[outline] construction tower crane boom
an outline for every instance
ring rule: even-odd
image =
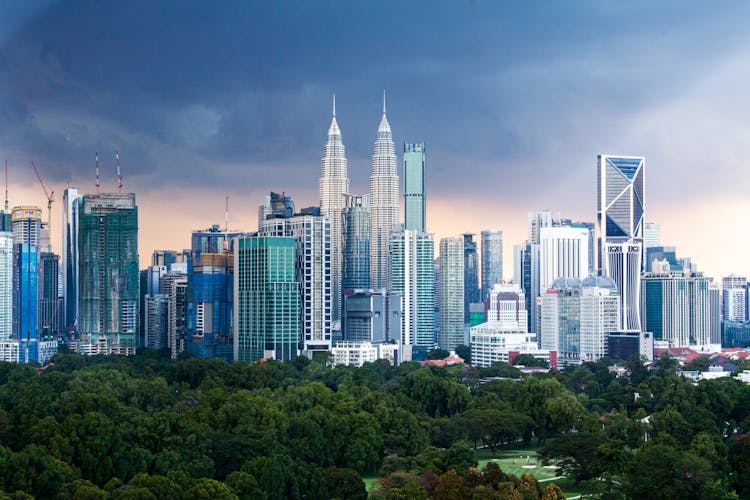
[[[54,201],[54,190],[49,191],[45,185],[38,169],[33,161],[31,161],[32,167],[43,190],[48,201],[48,206],[47,204],[48,212],[47,231],[51,234],[51,224],[52,216],[51,218],[52,204]]]

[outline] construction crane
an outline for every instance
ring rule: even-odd
[[[51,241],[51,220],[52,204],[54,201],[54,190],[48,191],[45,185],[38,169],[33,161],[31,163],[34,171],[36,175],[48,201],[48,206],[47,204],[48,212],[47,230],[50,237],[50,243]]]

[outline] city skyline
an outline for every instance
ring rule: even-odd
[[[735,99],[750,79],[740,54],[750,42],[741,25],[749,7],[737,2],[718,13],[689,3],[667,8],[644,4],[571,8],[552,6],[540,13],[526,6],[496,7],[472,2],[432,6],[414,33],[406,29],[410,8],[363,6],[359,9],[339,6],[352,23],[331,24],[326,7],[302,9],[328,28],[330,58],[315,59],[319,67],[299,63],[310,51],[297,42],[311,32],[301,19],[273,6],[253,5],[210,14],[207,24],[224,22],[231,12],[240,25],[223,34],[210,34],[199,22],[200,6],[188,3],[174,11],[169,25],[157,22],[165,9],[147,5],[139,11],[128,6],[28,3],[6,6],[0,24],[0,107],[7,132],[0,146],[0,160],[10,160],[10,205],[45,205],[29,164],[34,160],[57,195],[53,210],[53,249],[60,252],[61,194],[68,181],[83,193],[94,193],[94,152],[100,151],[103,191],[115,191],[114,149],[120,149],[126,191],[136,192],[141,214],[140,254],[147,257],[154,248],[188,248],[190,232],[224,220],[224,196],[230,195],[230,227],[255,231],[256,208],[269,190],[286,191],[302,206],[316,205],[316,184],[333,91],[337,93],[339,123],[346,139],[352,193],[367,192],[373,132],[380,114],[382,88],[388,89],[388,110],[397,152],[405,142],[425,142],[429,152],[426,175],[427,229],[439,239],[490,228],[503,229],[506,248],[525,241],[526,212],[546,209],[577,220],[596,220],[593,159],[601,153],[645,156],[649,165],[647,221],[661,224],[663,245],[673,245],[716,280],[733,272],[750,274],[742,249],[747,245],[743,215],[750,207],[743,158],[747,157],[743,101]],[[276,37],[266,56],[258,50],[264,38],[243,29],[274,12],[280,15],[262,33]],[[457,44],[455,52],[424,37],[437,26],[446,28],[445,39]],[[613,20],[631,25],[628,34],[615,34],[599,25]],[[390,27],[381,51],[372,51],[375,32]],[[462,15],[461,27],[446,27],[446,11]],[[488,207],[481,214],[471,210],[479,194]],[[364,55],[372,56],[371,69],[352,63]],[[476,182],[457,175],[471,166]],[[293,35],[282,35],[281,23],[291,23]],[[505,252],[504,268],[512,269],[511,252]],[[192,40],[181,33],[197,26]],[[280,51],[290,51],[289,61],[279,57]],[[544,30],[558,22],[567,28]],[[465,73],[482,62],[479,73]]]

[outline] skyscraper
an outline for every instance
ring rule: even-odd
[[[619,325],[620,304],[619,295],[615,284],[611,278],[591,276],[581,281],[580,312],[580,334],[579,357],[582,362],[595,361],[607,355],[608,341],[609,334],[618,331]]]
[[[414,230],[402,230],[392,233],[391,253],[393,276],[393,293],[402,295],[402,343],[405,347],[404,351],[411,360],[410,347],[414,346],[425,351],[435,346],[434,315],[434,243],[431,234]]]
[[[300,346],[300,284],[296,276],[295,266],[297,259],[296,240],[290,237],[256,236],[238,237],[235,250],[234,315],[234,360],[244,362],[253,362],[265,357],[288,361],[296,359]]]
[[[13,336],[15,340],[28,340],[37,339],[37,300],[38,268],[39,256],[38,247],[28,242],[14,243],[13,286]]]
[[[540,255],[539,244],[514,245],[514,281],[520,285],[524,292],[528,322],[528,328],[529,332],[540,333],[539,326],[540,310],[539,306],[540,288],[539,280],[540,266],[539,261]]]
[[[78,329],[80,333],[80,342],[76,343],[76,349],[87,354],[135,354],[138,340],[139,272],[138,237],[138,211],[133,193],[103,193],[94,195],[85,195],[81,198],[79,210],[78,266],[79,270],[78,305]]]
[[[406,143],[404,147],[404,198],[405,204],[404,215],[404,228],[425,231],[425,215],[426,211],[425,196],[425,147],[424,143],[418,143],[414,144]]]
[[[440,240],[440,326],[438,336],[438,344],[441,349],[452,350],[464,342],[464,281],[465,243],[464,239],[457,237],[448,237]]]
[[[463,270],[464,274],[463,279],[464,301],[464,322],[469,323],[469,305],[473,303],[477,303],[481,302],[481,292],[479,286],[479,258],[477,250],[477,245],[473,238],[473,234],[465,233],[463,236],[464,253],[463,251],[464,263]]]
[[[259,236],[293,237],[296,243],[296,280],[300,282],[301,306],[302,347],[306,351],[329,351],[332,344],[332,288],[331,273],[332,222],[323,216],[309,215],[298,215],[288,218],[265,219],[260,227]]]
[[[660,225],[652,222],[645,222],[644,225],[643,235],[644,243],[644,253],[647,248],[658,247],[661,245],[660,238]]]
[[[40,247],[42,235],[42,224],[41,220],[42,214],[42,210],[37,207],[31,207],[24,206],[20,207],[14,207],[11,214],[11,221],[13,232],[14,244],[27,243],[36,247]]]
[[[485,304],[487,318],[487,322],[494,322],[501,323],[504,327],[520,332],[528,332],[528,317],[526,309],[526,301],[524,292],[518,284],[514,283],[494,285],[490,291]]]
[[[597,258],[599,274],[613,279],[620,293],[622,311],[621,318],[621,330],[640,330],[640,274],[642,269],[643,231],[645,211],[645,183],[644,179],[645,161],[644,157],[599,155],[597,159]]]
[[[370,250],[371,224],[369,195],[360,196],[346,195],[346,206],[344,218],[344,229],[345,237],[344,246],[343,279],[342,286],[344,290],[363,289],[370,289]]]
[[[746,305],[747,277],[736,274],[733,274],[722,278],[722,316],[724,321],[732,321],[734,322],[745,321],[746,313]]]
[[[588,276],[589,238],[589,232],[588,228],[564,227],[542,227],[539,232],[540,244],[540,289],[542,293],[556,278],[575,278],[582,279]]]
[[[558,278],[543,292],[541,303],[541,320],[539,342],[542,349],[558,351],[562,364],[578,363],[580,355],[580,309],[581,281],[576,278]]]
[[[38,296],[39,330],[40,338],[50,338],[57,335],[60,329],[62,312],[60,309],[59,288],[59,256],[50,252],[42,252],[40,255],[39,266],[38,289]]]
[[[259,208],[258,228],[266,218],[283,217],[291,217],[295,212],[295,206],[291,196],[288,196],[284,193],[280,193],[270,192],[265,198],[264,203]]]
[[[13,326],[12,318],[13,302],[13,240],[12,233],[8,231],[2,231],[0,234],[0,345],[11,341]],[[9,361],[4,356],[0,356],[0,360]]]
[[[485,300],[493,286],[503,282],[503,232],[500,230],[485,230],[481,232],[481,263],[482,289],[481,300]]]
[[[321,175],[319,183],[320,205],[321,214],[330,220],[331,245],[330,250],[330,275],[332,306],[332,320],[335,322],[340,320],[341,305],[342,297],[341,293],[343,258],[343,214],[345,206],[344,194],[349,193],[349,181],[347,169],[347,161],[341,133],[336,120],[335,95],[334,95],[332,120],[328,133],[327,141],[321,163]]]
[[[532,212],[528,212],[528,238],[527,243],[532,244],[539,244],[540,240],[540,228],[552,226],[552,216],[551,211],[547,210]]]
[[[77,296],[78,292],[78,231],[79,215],[78,215],[80,199],[77,188],[69,188],[64,191],[63,200],[62,254],[62,274],[64,326],[67,334],[71,330],[75,331],[76,325]]]
[[[370,179],[371,227],[372,236],[370,241],[371,253],[370,265],[371,269],[371,287],[376,288],[387,288],[391,286],[391,279],[389,249],[391,233],[399,228],[400,209],[399,204],[399,182],[394,144],[391,129],[386,115],[385,98],[384,93],[382,118],[377,133],[372,159],[372,170]]]

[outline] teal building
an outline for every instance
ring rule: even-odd
[[[297,278],[295,266],[297,261],[296,240],[292,237],[262,236],[247,236],[236,239],[234,259],[235,278],[234,283],[234,361],[253,362],[262,358],[271,358],[289,362],[297,357],[301,342],[301,304],[300,283]]]
[[[425,195],[425,162],[426,156],[424,143],[411,144],[407,143],[404,146],[404,154],[403,158],[404,164],[405,221],[405,229],[412,230],[425,231],[425,214],[426,210]]]

